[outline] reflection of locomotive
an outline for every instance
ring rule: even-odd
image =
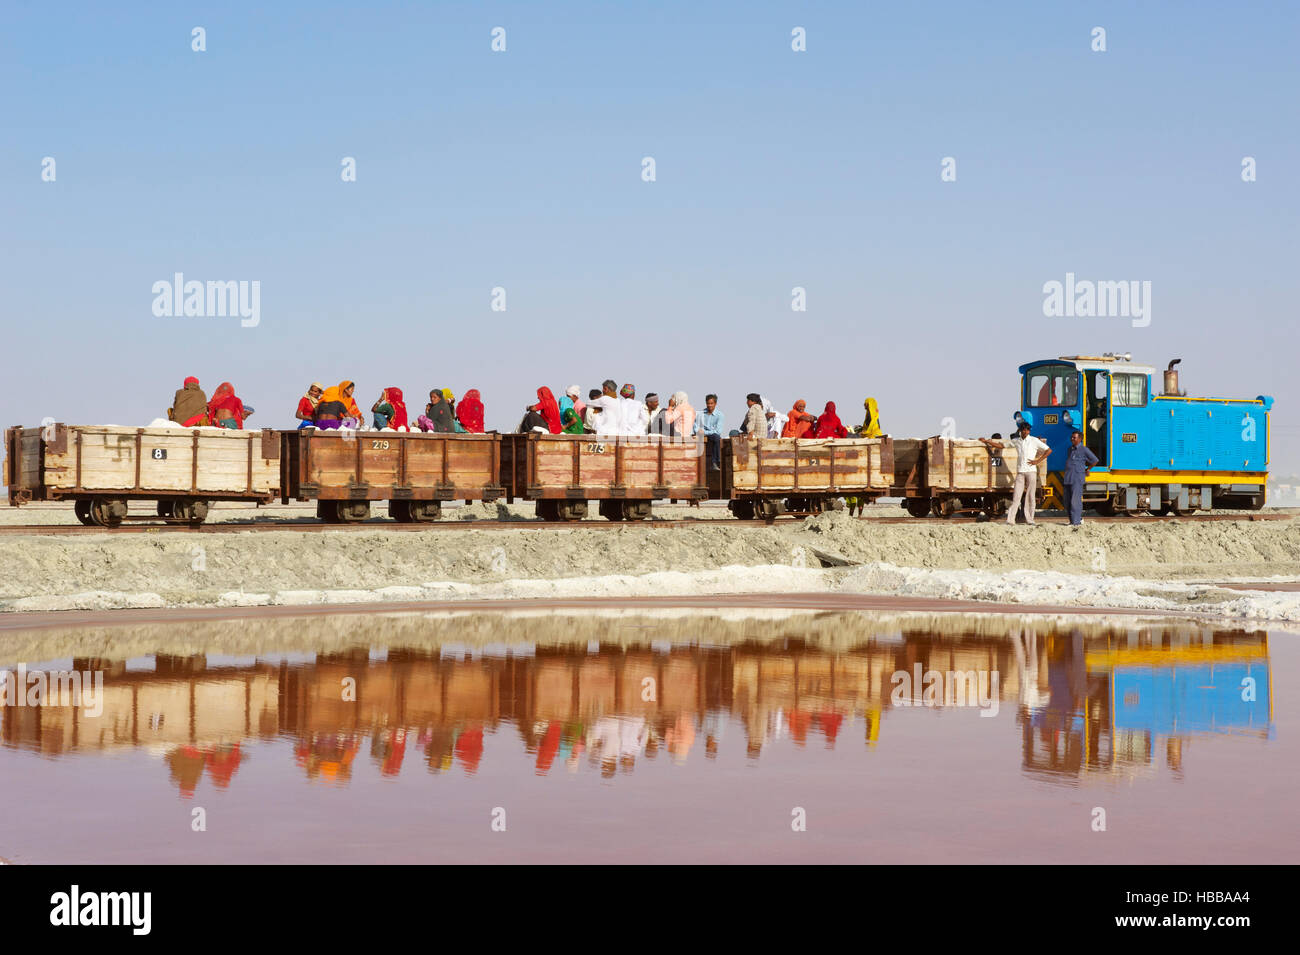
[[[1100,357],[1073,356],[1035,361],[1021,366],[1021,418],[1030,422],[1033,434],[1047,442],[1052,450],[1048,463],[1049,505],[1062,501],[1061,477],[1073,429],[1079,429],[1100,463],[1090,472],[1084,493],[1085,504],[1107,514],[1144,511],[1185,513],[1211,507],[1257,509],[1263,506],[1270,453],[1270,396],[1241,400],[1221,398],[1190,398],[1180,392],[1175,358],[1163,374],[1161,394],[1152,393],[1155,368],[1131,364],[1128,356],[1105,355]]]
[[[1045,643],[1046,690],[1044,700],[1021,714],[1024,767],[1029,771],[1056,776],[1115,771],[1151,766],[1158,742],[1164,740],[1166,760],[1171,769],[1181,769],[1181,743],[1188,736],[1214,733],[1270,737],[1272,730],[1271,684],[1266,635],[1262,633],[1236,635],[1216,634],[1211,642],[1183,639],[1175,633],[1172,645],[1156,644],[1097,646],[1076,631],[1051,634]]]

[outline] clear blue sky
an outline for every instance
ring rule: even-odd
[[[512,428],[538,385],[592,387],[608,376],[660,393],[717,391],[734,426],[752,389],[781,405],[832,400],[855,422],[869,393],[893,434],[934,434],[949,415],[963,436],[1005,430],[1016,401],[1016,365],[1046,355],[1124,350],[1153,365],[1182,356],[1185,387],[1197,394],[1276,397],[1274,470],[1300,470],[1300,376],[1297,370],[1300,5],[1284,3],[680,3],[126,4],[7,4],[0,29],[0,197],[4,330],[0,422],[145,422],[163,413],[184,375],[234,383],[260,425],[287,426],[307,382],[354,379],[366,407],[383,385],[401,385],[415,408],[431,386],[482,390],[491,427]],[[1043,284],[1070,271],[1085,279],[1152,281],[1152,323],[1042,316]],[[261,281],[261,325],[243,329],[236,318],[155,318],[151,285],[180,271],[189,279]],[[1258,182],[1241,182],[1241,157],[1257,158]],[[792,287],[807,288],[808,312],[790,311]],[[358,181],[340,181],[342,157],[356,157]],[[957,182],[939,181],[944,156],[957,158]],[[792,27],[807,29],[807,53],[790,50]],[[508,311],[490,310],[492,287],[506,287]],[[641,157],[656,158],[657,182],[641,181]],[[490,51],[494,26],[507,28],[507,52]],[[207,52],[191,51],[192,27],[205,27]],[[42,157],[56,158],[57,181],[41,181]],[[1107,52],[1091,51],[1094,26],[1106,28]]]

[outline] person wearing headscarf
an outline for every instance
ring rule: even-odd
[[[455,421],[448,403],[440,390],[435,388],[429,394],[429,402],[426,406],[425,414],[420,417],[418,424],[422,431],[441,433],[455,433]]]
[[[454,408],[455,402],[455,395],[451,388],[443,388],[441,391],[444,399],[449,405],[449,406]]]
[[[584,423],[582,418],[571,405],[561,410],[562,433],[580,435],[585,433]]]
[[[393,409],[393,413],[388,423],[389,427],[395,430],[409,429],[409,421],[407,408],[404,401],[403,393],[399,387],[388,387],[384,392],[387,402]]]
[[[476,389],[469,389],[462,398],[456,407],[456,417],[467,433],[484,434],[484,408],[481,401],[480,392]]]
[[[340,400],[346,405],[347,413],[344,423],[346,424],[346,418],[354,419],[353,427],[360,427],[364,420],[361,412],[354,398],[355,383],[349,380],[344,380],[338,385]]]
[[[232,383],[223,382],[216,390],[207,405],[209,422],[213,425],[235,430],[242,430],[244,420],[253,413],[253,409],[245,406],[235,394]]]
[[[649,412],[644,403],[636,400],[635,386],[630,383],[625,383],[619,393],[620,426],[615,433],[627,435],[643,435],[648,433],[649,419]]]
[[[848,436],[848,432],[837,415],[834,401],[827,401],[823,415],[818,418],[811,437],[819,439],[828,438],[842,438]]]
[[[332,430],[339,429],[342,425],[343,420],[348,414],[348,408],[341,395],[339,387],[335,386],[325,389],[314,409],[313,424],[317,429],[326,430]]]
[[[551,434],[557,434],[561,432],[563,427],[561,420],[559,407],[549,387],[543,385],[537,389],[538,403],[528,406],[527,411],[539,414],[542,418]]]
[[[805,438],[813,428],[816,418],[806,412],[806,400],[800,399],[795,402],[784,427],[781,436],[785,438]]]
[[[198,378],[191,376],[184,379],[182,389],[175,391],[172,407],[168,409],[168,418],[186,427],[196,427],[208,424],[207,397],[200,387]]]
[[[579,385],[571,385],[566,391],[559,401],[560,412],[562,416],[566,407],[572,408],[579,417],[583,417],[586,405],[580,398],[581,390]]]
[[[295,416],[300,420],[299,430],[313,426],[316,408],[322,397],[324,389],[319,383],[313,381],[299,402]]]
[[[451,413],[452,419],[453,429],[455,433],[466,433],[466,429],[458,419],[455,411],[456,405],[454,392],[449,388],[443,388],[441,391],[445,403]]]
[[[676,438],[690,437],[693,433],[695,418],[695,409],[689,404],[687,392],[677,391],[670,396],[668,409],[665,413],[669,436]]]
[[[381,430],[389,426],[389,422],[395,413],[393,407],[388,399],[387,389],[384,389],[372,407],[373,418],[371,426],[377,430]]]
[[[883,433],[880,426],[877,402],[875,398],[869,397],[864,400],[865,417],[863,424],[858,430],[859,436],[870,438],[881,437]]]
[[[785,416],[776,410],[772,404],[767,398],[763,398],[761,402],[767,425],[766,437],[773,438],[780,437],[786,420]]]

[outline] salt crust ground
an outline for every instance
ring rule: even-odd
[[[1094,523],[1077,532],[1054,522],[1034,528],[925,521],[883,525],[851,520],[841,511],[808,520],[761,527],[730,524],[657,530],[633,525],[613,530],[576,526],[571,530],[442,530],[425,534],[387,530],[382,523],[366,531],[137,535],[9,536],[0,538],[0,610],[29,611],[134,607],[286,605],[388,601],[792,592],[863,593],[1204,613],[1237,619],[1300,620],[1300,594],[1231,591],[1204,582],[1243,579],[1293,580],[1300,574],[1300,525],[1290,521],[1188,523]],[[475,504],[459,516],[495,516],[498,508]],[[720,511],[682,508],[655,510],[664,516]],[[66,509],[43,508],[42,513],[67,521]],[[523,519],[525,506],[515,505],[503,516]],[[14,523],[15,509],[4,508],[0,521]],[[898,514],[897,508],[877,506],[877,513]],[[23,508],[22,522],[37,511]]]

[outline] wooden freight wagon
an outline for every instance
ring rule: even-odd
[[[370,501],[387,500],[391,517],[402,522],[425,522],[439,520],[443,500],[494,501],[505,493],[499,482],[500,462],[500,437],[496,434],[456,434],[379,431],[356,432],[308,428],[284,433],[286,472],[283,500],[317,500],[319,517],[330,522],[361,522],[370,516]]]
[[[640,520],[650,516],[651,502],[656,499],[707,499],[703,445],[650,436],[555,435],[534,433],[501,436],[501,475],[510,499],[519,497],[536,501],[539,516],[548,520],[579,520],[586,517],[589,499],[599,501],[600,514],[611,520]]]
[[[740,518],[775,517],[783,504],[787,511],[807,513],[820,510],[835,498],[848,495],[872,501],[888,492],[894,481],[894,440],[885,436],[880,438],[809,439],[779,438],[749,439],[732,437],[723,456],[723,496],[730,497],[732,510]]]
[[[158,516],[170,521],[198,524],[205,520],[211,500],[234,500],[268,503],[281,493],[280,439],[277,432],[216,429],[142,428],[53,424],[46,428],[9,428],[5,437],[6,458],[5,473],[10,503],[16,506],[32,501],[74,500],[76,517],[84,523],[115,527],[126,519],[129,500],[156,500]]]
[[[1008,439],[1003,450],[992,449],[977,440],[936,437],[921,439],[895,439],[895,482],[889,493],[903,498],[903,505],[913,517],[922,517],[932,513],[944,517],[963,511],[981,512],[991,517],[1005,513],[1013,493],[1019,455]],[[1041,502],[1045,488],[1046,462],[1039,464],[1038,497]]]

